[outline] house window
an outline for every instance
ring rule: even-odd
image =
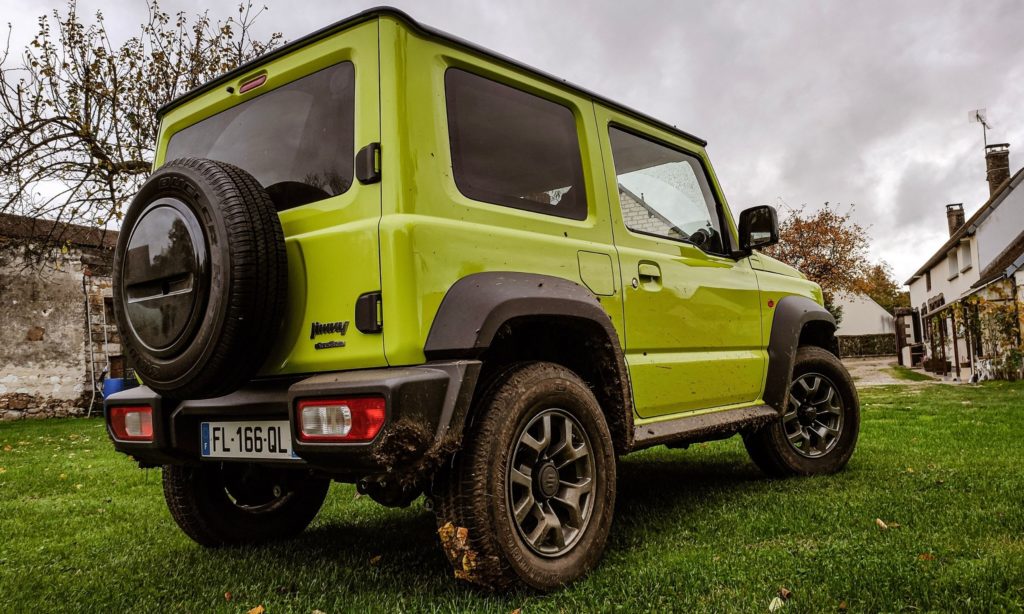
[[[965,272],[972,268],[972,264],[971,245],[969,241],[960,244],[960,254],[959,258],[960,264],[960,272]]]
[[[958,250],[954,249],[948,253],[947,258],[949,275],[948,279],[952,280],[959,275]]]
[[[932,287],[931,272],[932,271],[928,270],[925,275],[926,287],[926,291],[931,291]]]

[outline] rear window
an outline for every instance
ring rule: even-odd
[[[587,210],[579,142],[573,113],[567,107],[459,69],[449,69],[445,76],[447,111],[454,179],[461,193],[471,199],[573,219],[586,219]]]
[[[354,68],[352,62],[342,62],[277,88],[201,121],[173,135],[167,147],[165,160],[187,157],[207,158],[233,164],[251,173],[269,193],[279,211],[345,193],[353,182],[354,146]]]

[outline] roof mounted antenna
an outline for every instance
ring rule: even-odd
[[[987,120],[987,110],[983,108],[970,111],[969,114],[969,122],[974,123],[981,123],[983,130],[983,142],[985,147],[987,148],[987,130],[992,127]]]

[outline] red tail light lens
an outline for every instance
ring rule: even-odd
[[[117,439],[127,441],[153,441],[153,423],[152,408],[147,406],[110,407],[109,416],[111,429]]]
[[[343,399],[313,399],[299,401],[297,409],[299,439],[303,441],[316,442],[340,442],[349,443],[370,441],[380,432],[385,420],[385,398],[377,396]]]

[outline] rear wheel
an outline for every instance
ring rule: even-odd
[[[807,346],[798,349],[786,407],[780,420],[745,437],[744,442],[752,460],[767,474],[777,476],[826,474],[837,472],[847,464],[855,448],[859,432],[859,399],[851,377],[835,355],[819,347]]]
[[[438,525],[442,544],[454,567],[456,577],[492,588],[502,588],[518,582],[540,590],[553,590],[580,578],[594,567],[603,554],[613,513],[615,490],[615,455],[610,433],[598,403],[587,385],[571,371],[553,363],[518,364],[495,378],[475,410],[475,423],[466,433],[464,448],[456,457],[450,473],[435,480]]]
[[[324,501],[330,484],[329,480],[310,476],[302,471],[278,469],[239,463],[225,463],[194,466],[166,466],[162,469],[165,499],[173,519],[190,538],[203,546],[217,546],[255,543],[294,536],[304,530],[317,514]]]

